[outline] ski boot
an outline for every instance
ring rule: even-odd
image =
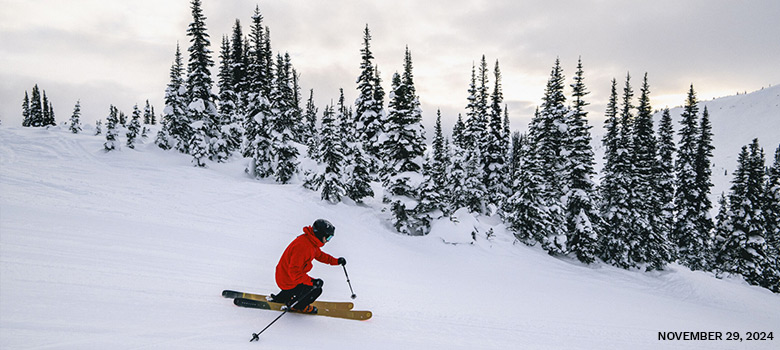
[[[311,305],[307,305],[301,309],[293,307],[290,308],[290,311],[297,313],[310,314],[317,314],[318,310],[317,307]]]

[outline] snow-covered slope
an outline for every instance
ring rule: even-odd
[[[713,153],[713,203],[717,203],[716,198],[723,192],[728,193],[733,174],[737,167],[737,159],[742,147],[751,143],[754,138],[758,138],[760,145],[764,148],[768,165],[771,165],[775,150],[780,146],[780,84],[747,94],[725,97],[699,103],[701,113],[705,105],[709,111],[713,128],[713,143],[716,147]],[[679,122],[683,109],[678,107],[670,110],[675,122],[675,129],[679,129]]]
[[[376,201],[363,206],[321,203],[317,194],[295,185],[268,184],[245,177],[241,160],[204,169],[192,168],[189,157],[157,149],[152,143],[104,154],[101,137],[55,130],[4,127],[0,127],[0,348],[5,349],[339,349],[706,349],[773,349],[780,343],[780,296],[735,280],[721,280],[674,265],[660,274],[628,271],[602,265],[588,266],[547,256],[540,248],[513,244],[511,236],[494,220],[461,215],[458,222],[438,222],[428,237],[408,237],[393,233],[378,214]],[[336,225],[336,236],[323,250],[345,258],[356,295],[356,308],[373,310],[374,318],[363,322],[293,314],[285,315],[263,335],[260,344],[249,343],[249,338],[277,316],[278,312],[238,308],[219,294],[224,289],[274,293],[273,268],[286,245],[307,225],[322,216]],[[341,268],[316,264],[311,274],[325,280],[324,300],[349,300],[350,292]],[[658,332],[701,331],[724,332],[723,341],[660,341]],[[775,341],[726,342],[726,332],[773,331]],[[469,241],[476,227],[476,244],[443,244]],[[485,238],[490,227],[494,229],[492,239]]]

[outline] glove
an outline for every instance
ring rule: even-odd
[[[339,259],[338,257],[338,264],[344,266],[342,265],[346,265],[346,259],[344,257],[340,257]]]
[[[312,285],[316,288],[320,288],[322,287],[324,283],[322,279],[312,279]]]

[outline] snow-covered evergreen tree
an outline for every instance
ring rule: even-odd
[[[313,95],[315,90],[310,89],[310,95],[307,101],[304,117],[305,121],[305,133],[304,137],[307,148],[307,154],[309,158],[314,158],[317,152],[319,136],[317,132],[317,119],[318,109],[314,103]]]
[[[110,112],[107,118],[106,135],[106,141],[104,144],[104,148],[106,152],[118,149],[119,147],[118,134],[118,130],[117,130],[119,122],[118,117],[118,112],[117,108],[112,105],[110,107]]]
[[[423,226],[429,227],[433,221],[442,217],[449,213],[447,181],[447,168],[449,161],[444,137],[441,125],[441,112],[437,109],[437,118],[432,146],[426,156],[426,160],[423,169],[423,174],[424,178],[420,190],[420,198],[417,210],[417,217]]]
[[[193,162],[196,166],[203,167],[205,158],[216,158],[215,149],[213,145],[219,143],[221,136],[219,129],[219,117],[215,102],[218,98],[211,92],[213,83],[210,68],[215,64],[211,57],[210,42],[205,23],[206,18],[203,14],[200,0],[191,0],[191,7],[193,20],[188,27],[187,34],[190,38],[191,45],[188,49],[189,59],[187,67],[186,100],[186,114],[194,134],[187,140],[189,152],[193,157]]]
[[[480,133],[480,131],[484,126],[484,124],[479,123],[477,103],[476,65],[472,63],[472,69],[470,83],[468,89],[467,104],[465,114],[465,120],[464,127],[458,132],[462,148],[466,150],[474,148],[477,144],[474,135]]]
[[[604,126],[606,132],[602,140],[602,144],[605,148],[603,178],[601,185],[602,198],[605,203],[611,202],[610,195],[615,194],[612,184],[608,181],[606,174],[614,171],[617,153],[617,144],[620,130],[620,126],[618,116],[618,99],[616,79],[613,78],[611,85],[611,94],[606,108]]]
[[[30,103],[29,97],[27,91],[25,91],[25,95],[23,100],[22,109],[22,113],[23,121],[22,126],[25,127],[30,127],[31,125]]]
[[[674,155],[676,148],[674,141],[674,132],[669,108],[665,108],[660,119],[658,133],[658,159],[655,174],[656,194],[658,205],[656,209],[661,211],[654,214],[661,220],[657,223],[659,232],[665,232],[668,240],[674,224],[674,196],[675,192],[674,169]]]
[[[361,63],[360,68],[361,72],[357,80],[357,89],[359,94],[355,102],[355,109],[357,121],[357,133],[360,145],[367,153],[371,172],[376,173],[379,169],[379,164],[381,147],[380,138],[384,131],[383,126],[384,112],[383,101],[377,99],[377,89],[381,89],[380,83],[377,79],[377,73],[373,61],[374,57],[370,47],[371,35],[367,24],[364,31],[363,44],[361,51]]]
[[[695,159],[696,181],[698,188],[697,194],[698,214],[697,227],[699,231],[707,241],[707,247],[711,248],[711,244],[710,236],[714,227],[710,212],[712,208],[712,203],[710,199],[711,188],[713,187],[712,179],[711,159],[713,155],[714,146],[712,144],[713,137],[712,128],[707,107],[705,105],[699,127],[697,151]],[[711,263],[711,251],[707,251],[707,265],[705,269],[709,270]]]
[[[466,182],[467,176],[465,167],[467,156],[467,143],[465,139],[465,131],[466,127],[461,114],[458,114],[457,120],[453,127],[452,134],[453,140],[447,152],[447,157],[449,160],[447,163],[447,175],[446,188],[449,211],[452,213],[462,208],[467,207],[467,197],[468,190],[466,187]]]
[[[483,155],[484,179],[486,191],[486,198],[489,212],[494,212],[500,208],[505,200],[508,190],[505,186],[506,182],[506,157],[507,143],[506,139],[507,135],[504,134],[503,116],[503,93],[501,83],[501,74],[498,61],[496,61],[494,72],[494,88],[490,98],[490,107],[487,111],[488,125],[484,151],[487,153]]]
[[[138,137],[141,130],[141,122],[140,124],[141,117],[141,113],[139,109],[137,103],[133,108],[132,119],[127,127],[126,136],[126,143],[129,148],[134,149],[135,147],[136,138]]]
[[[420,189],[420,197],[416,209],[415,217],[420,227],[430,227],[433,221],[445,215],[442,209],[444,198],[441,193],[437,191],[437,186],[433,181],[429,172],[431,164],[429,158],[423,166],[423,180]]]
[[[438,211],[437,217],[443,215],[449,214],[449,206],[448,199],[450,195],[447,185],[449,175],[447,169],[450,161],[446,147],[441,122],[441,111],[437,109],[437,117],[434,132],[434,136],[424,171],[425,177],[424,187],[421,192],[423,199],[423,206],[426,212],[433,212]]]
[[[513,181],[512,177],[511,162],[510,158],[512,150],[512,132],[510,127],[510,123],[508,105],[505,103],[503,110],[503,142],[505,162],[503,181],[504,190],[505,190],[504,196],[507,198],[512,195],[512,187]]]
[[[148,125],[153,124],[153,117],[152,110],[153,110],[148,99],[147,98],[146,102],[143,115],[143,124]]]
[[[82,131],[82,125],[80,120],[81,114],[81,110],[80,101],[77,101],[70,119],[69,129],[72,133],[76,134]]]
[[[540,175],[540,171],[534,168],[545,165],[537,163],[539,159],[531,154],[533,146],[529,143],[524,145],[529,148],[521,152],[526,155],[524,165],[516,169],[515,180],[513,185],[514,193],[506,202],[504,210],[504,220],[512,231],[516,239],[528,245],[534,245],[539,242],[545,242],[547,237],[560,229],[553,226],[556,224],[551,216],[550,209],[543,197],[541,185],[543,181]]]
[[[464,170],[465,177],[463,180],[463,193],[460,195],[464,201],[463,205],[473,213],[487,213],[489,204],[488,197],[488,191],[484,182],[485,175],[482,161],[484,158],[482,155],[479,147],[464,150]]]
[[[300,144],[305,144],[307,133],[305,116],[303,108],[301,107],[302,99],[300,81],[300,75],[294,67],[290,63],[291,79],[292,103],[291,118],[293,121],[294,131],[294,141]]]
[[[193,20],[190,24],[187,30],[187,34],[190,38],[191,45],[188,49],[189,55],[189,59],[187,67],[187,95],[191,102],[196,104],[199,99],[204,104],[213,101],[213,96],[211,92],[212,82],[210,69],[214,64],[211,56],[212,52],[209,47],[211,43],[207,31],[205,23],[206,18],[203,13],[201,0],[191,0],[191,7]],[[203,116],[199,116],[194,120],[203,120]]]
[[[703,220],[708,217],[709,213],[701,210],[701,192],[703,188],[697,173],[697,160],[700,150],[701,131],[698,120],[698,102],[692,85],[691,85],[682,115],[680,137],[676,163],[676,181],[675,208],[676,216],[675,225],[672,231],[672,241],[677,245],[679,262],[693,270],[703,270],[707,268],[711,245],[710,231],[702,225]]]
[[[35,127],[39,127],[43,126],[43,106],[41,102],[40,90],[36,83],[32,90],[30,105],[30,126]]]
[[[541,199],[547,206],[551,224],[550,229],[540,236],[542,245],[551,255],[564,254],[568,252],[564,213],[562,200],[564,196],[565,174],[568,133],[567,119],[568,109],[565,105],[566,99],[564,93],[564,79],[559,59],[556,59],[546,86],[542,104],[538,113],[533,119],[529,128],[530,145],[532,149],[529,154],[538,165],[531,167],[531,171],[536,171],[534,178],[538,177],[542,182],[538,185],[541,192]]]
[[[375,74],[373,82],[374,92],[374,100],[376,103],[377,108],[382,107],[379,110],[380,117],[379,128],[383,134],[386,121],[387,115],[386,111],[384,107],[385,103],[385,91],[382,85],[382,80],[380,72],[378,65],[375,65],[374,72]],[[381,140],[377,143],[380,145],[379,153],[378,157],[380,162],[382,161],[381,146],[382,141]],[[380,170],[383,164],[379,163],[378,162],[377,175]],[[382,137],[380,133],[378,140]]]
[[[247,70],[250,91],[257,92],[270,99],[274,82],[274,56],[271,48],[270,29],[263,25],[263,17],[259,10],[259,6],[257,6],[253,15],[249,38],[250,44],[250,49]]]
[[[150,129],[145,126],[142,126],[141,131],[141,137],[142,139],[146,139],[148,138],[148,134],[150,131]]]
[[[569,111],[565,105],[566,99],[564,93],[564,78],[559,59],[556,59],[548,81],[539,114],[538,121],[534,126],[535,132],[532,141],[537,149],[534,153],[548,165],[539,168],[544,184],[545,192],[544,196],[552,202],[559,202],[563,194],[563,187],[565,183],[563,177],[565,165],[565,148],[568,137],[567,115]]]
[[[270,132],[271,128],[270,103],[260,92],[256,93],[252,92],[250,95],[249,113],[244,123],[245,137],[243,152],[244,157],[251,158],[245,171],[252,176],[258,178],[265,178],[273,175],[272,161],[274,156],[272,152],[273,150],[273,140]]]
[[[630,256],[638,241],[634,239],[634,221],[637,214],[632,206],[633,200],[636,196],[633,192],[632,166],[633,134],[633,90],[630,85],[630,74],[626,80],[623,96],[622,105],[618,113],[616,83],[613,79],[611,96],[607,106],[606,117],[606,128],[607,132],[603,140],[606,149],[602,185],[602,206],[601,210],[604,223],[601,247],[601,258],[606,262],[622,268],[628,268],[637,266]]]
[[[346,177],[344,182],[345,190],[345,195],[357,203],[362,203],[365,198],[369,198],[375,196],[371,185],[372,177],[370,173],[370,165],[364,150],[360,147],[358,143],[348,142],[347,145],[349,157],[348,156],[344,172]]]
[[[723,271],[721,268],[724,264],[729,264],[729,262],[733,261],[733,250],[729,249],[725,249],[727,242],[734,231],[733,227],[730,220],[732,215],[728,201],[725,193],[722,193],[718,200],[718,212],[715,218],[715,227],[713,241],[713,268],[719,278]]]
[[[504,210],[504,218],[517,239],[527,244],[541,243],[542,247],[552,255],[562,254],[566,252],[566,239],[565,220],[560,197],[552,198],[547,187],[551,185],[544,177],[547,167],[554,161],[550,155],[550,149],[546,139],[545,119],[538,108],[529,126],[528,142],[525,149],[521,152],[525,157],[522,168],[513,176],[515,181],[513,185],[515,192],[508,200]],[[548,80],[546,96],[550,93],[551,84]]]
[[[249,43],[244,41],[240,20],[236,19],[233,29],[230,44],[230,52],[229,59],[230,65],[231,83],[232,89],[235,94],[235,99],[234,103],[237,110],[237,114],[242,117],[245,115],[246,99],[246,95],[249,88],[247,76],[248,53],[245,49],[245,45]]]
[[[42,90],[42,108],[43,106],[41,124],[40,126],[45,126],[43,127],[50,125],[53,119],[51,115],[51,106],[46,94],[46,90]]]
[[[311,174],[307,174],[304,186],[315,191],[320,191],[322,200],[328,201],[332,203],[336,203],[340,202],[345,193],[344,185],[342,181],[342,173],[344,158],[343,143],[343,139],[340,134],[341,130],[340,120],[336,117],[333,105],[327,105],[324,110],[322,120],[322,128],[320,134],[320,142],[317,157],[319,163],[317,171]]]
[[[404,62],[404,71],[402,75],[396,73],[393,77],[388,116],[385,128],[386,138],[382,145],[382,153],[384,161],[384,165],[380,175],[385,189],[385,201],[389,210],[392,214],[395,228],[402,233],[413,235],[423,235],[428,233],[429,227],[417,220],[416,213],[419,197],[419,188],[423,181],[422,168],[425,143],[419,99],[414,85],[411,54],[407,47]]]
[[[238,124],[238,105],[239,101],[237,93],[234,90],[231,53],[230,41],[227,36],[223,36],[220,52],[220,61],[217,86],[219,91],[218,122],[218,127],[217,131],[219,135],[217,139],[211,146],[214,161],[223,162],[229,158],[233,151],[237,150],[240,146],[242,132]]]
[[[471,81],[468,90],[469,95],[467,101],[465,127],[461,136],[462,148],[469,150],[479,147],[479,152],[484,158],[487,153],[487,146],[489,125],[488,108],[488,79],[487,74],[488,70],[485,56],[483,55],[478,73],[475,65],[472,66],[472,72]],[[480,160],[479,166],[483,166],[484,160]]]
[[[457,120],[453,127],[452,135],[453,145],[459,148],[464,149],[468,148],[468,143],[466,139],[465,140],[466,127],[461,114],[458,114]]]
[[[187,118],[186,86],[182,76],[184,71],[180,48],[178,44],[177,45],[174,62],[171,67],[169,76],[170,80],[167,86],[165,94],[165,108],[163,112],[163,134],[170,136],[170,140],[166,137],[168,145],[183,153],[188,153],[188,141],[192,135],[192,129]]]
[[[591,178],[596,174],[594,167],[595,162],[592,148],[590,144],[591,140],[590,127],[587,122],[587,113],[584,108],[588,103],[583,99],[588,93],[584,83],[584,73],[580,59],[574,78],[574,82],[571,86],[573,90],[573,101],[566,120],[568,132],[568,143],[566,147],[565,174],[566,178],[565,195],[562,200],[565,208],[567,232],[568,251],[584,263],[592,263],[596,259],[598,247],[600,226],[600,216],[597,209],[598,199],[595,184]]]
[[[339,119],[342,131],[339,133],[343,139],[344,155],[343,182],[346,196],[358,203],[362,203],[363,199],[369,197],[373,197],[374,193],[370,183],[372,180],[369,157],[363,147],[358,135],[360,126],[360,122],[353,119],[351,108],[347,109],[342,88],[340,94],[337,118]]]
[[[210,144],[209,137],[209,124],[203,120],[199,120],[191,123],[193,134],[190,139],[188,146],[192,159],[191,161],[194,166],[199,167],[206,167],[206,161],[209,157]]]
[[[244,128],[245,134],[243,152],[244,157],[251,158],[245,171],[252,176],[258,178],[266,178],[274,175],[273,159],[275,158],[272,131],[275,125],[270,98],[273,84],[272,74],[273,68],[272,56],[270,52],[270,40],[262,22],[263,18],[257,6],[252,19],[251,31],[249,37],[249,49],[246,60],[246,70],[248,85],[246,115],[244,122]]]
[[[57,125],[54,111],[53,105],[50,101],[49,103],[49,116],[48,123],[45,125],[50,126],[55,126]]]
[[[172,137],[169,133],[170,129],[168,125],[169,122],[167,118],[163,118],[161,123],[161,127],[158,131],[155,140],[155,144],[160,148],[164,150],[168,150],[172,148],[171,141]]]
[[[276,77],[271,96],[271,111],[273,115],[273,131],[272,135],[273,145],[273,161],[275,180],[280,183],[288,183],[294,175],[298,173],[298,150],[294,144],[296,137],[296,132],[300,117],[296,111],[298,107],[294,105],[294,90],[292,84],[292,68],[289,54],[277,55]]]
[[[715,249],[715,264],[718,271],[742,275],[748,283],[766,287],[776,292],[780,292],[777,283],[778,278],[777,263],[772,260],[772,249],[767,240],[767,223],[763,208],[765,191],[764,187],[766,175],[764,153],[758,144],[758,139],[754,139],[750,145],[743,147],[738,160],[738,167],[734,174],[729,198],[730,210],[727,224],[723,224],[721,219],[718,226],[718,234],[720,246]],[[730,228],[732,232],[722,232]]]
[[[489,139],[488,135],[490,126],[489,117],[489,77],[488,79],[489,70],[485,55],[483,55],[479,66],[477,78],[476,95],[475,105],[477,118],[479,127],[477,133],[473,135],[475,144],[479,148],[483,158],[482,164],[484,167],[485,159],[488,153],[487,150],[487,143]]]
[[[468,207],[468,198],[470,197],[468,189],[466,185],[467,178],[466,168],[467,160],[466,150],[462,148],[457,144],[453,143],[448,151],[449,162],[447,164],[447,178],[446,187],[448,195],[447,200],[450,214],[462,208]]]
[[[662,202],[658,199],[657,169],[658,165],[657,152],[657,141],[654,134],[653,114],[650,102],[647,74],[645,74],[635,120],[634,119],[632,172],[633,192],[634,196],[631,205],[636,215],[633,220],[634,232],[634,239],[637,243],[633,245],[629,256],[636,264],[645,264],[648,270],[661,270],[672,260],[673,255],[672,246],[668,238],[668,232],[663,230],[663,221],[660,215],[662,211]]]
[[[500,133],[503,134],[504,128],[503,120],[504,114],[504,100],[502,82],[502,76],[498,60],[496,60],[493,72],[494,74],[494,87],[490,97],[490,102],[489,111],[490,117],[497,120],[490,120],[491,132],[496,134]]]
[[[103,120],[99,119],[96,121],[95,130],[95,136],[102,134],[102,121]]]
[[[519,173],[520,168],[521,168],[526,157],[524,150],[528,150],[527,139],[526,135],[517,131],[512,134],[510,155],[509,162],[508,181],[510,189],[510,193],[514,194],[516,190],[514,186],[516,182],[515,176]]]
[[[768,174],[766,188],[766,193],[764,203],[764,213],[767,224],[767,239],[773,254],[773,258],[776,264],[776,270],[780,271],[780,144],[774,152],[774,160],[772,165],[768,170]]]

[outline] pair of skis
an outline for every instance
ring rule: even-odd
[[[234,299],[234,304],[241,307],[284,311],[261,331],[253,334],[251,341],[259,341],[259,336],[285,314],[290,311],[285,304],[270,302],[265,295],[240,292],[229,290],[223,290],[222,295],[224,297]],[[326,302],[316,301],[311,304],[318,308],[318,312],[311,315],[317,315],[347,319],[364,320],[370,319],[372,315],[371,311],[360,311],[352,310],[354,304],[350,302]]]
[[[310,304],[317,307],[318,311],[315,315],[356,320],[369,320],[372,316],[371,311],[356,310],[352,310],[355,305],[351,302],[338,302],[316,301]],[[267,296],[263,295],[228,290],[224,290],[221,295],[226,298],[230,298],[234,299],[234,304],[241,307],[281,311],[284,311],[284,304],[271,302],[267,300]]]

